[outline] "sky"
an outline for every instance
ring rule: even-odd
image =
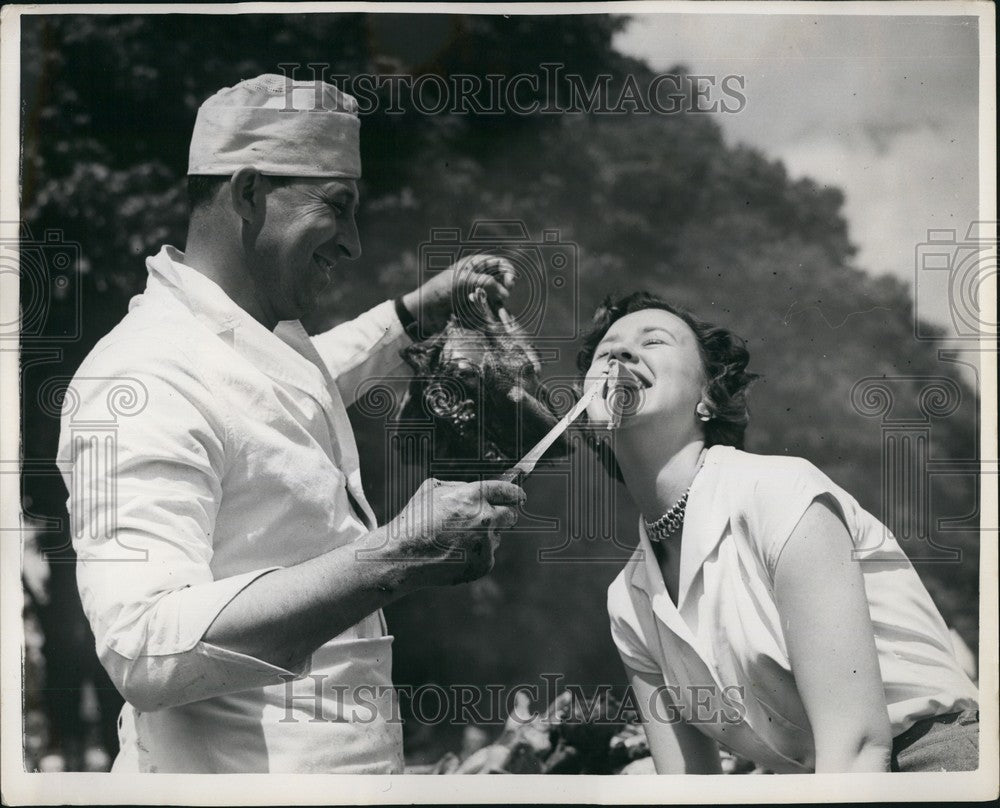
[[[821,183],[837,186],[846,194],[844,211],[852,240],[859,249],[855,266],[914,282],[917,244],[925,243],[928,229],[956,229],[961,240],[978,214],[978,38],[976,17],[647,14],[638,16],[616,40],[616,49],[643,59],[660,72],[682,63],[693,73],[721,76],[734,73],[746,76],[747,105],[741,113],[716,115],[729,144],[746,143],[783,162],[792,177],[808,176]],[[950,322],[947,296],[929,280],[917,288],[921,316],[943,324]]]

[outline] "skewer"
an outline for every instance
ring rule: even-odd
[[[563,434],[573,421],[580,417],[592,400],[602,393],[606,397],[608,393],[608,376],[611,370],[610,366],[604,375],[604,379],[596,383],[588,390],[584,392],[580,399],[574,406],[518,463],[500,475],[499,479],[510,482],[515,481],[526,476],[533,471],[537,463],[554,442]]]
[[[605,428],[610,431],[618,428],[621,422],[623,411],[622,395],[620,393],[620,385],[621,367],[618,361],[612,360],[609,364],[605,396],[606,405],[609,411],[610,417]]]

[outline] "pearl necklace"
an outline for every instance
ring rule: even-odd
[[[694,480],[704,461],[705,449],[699,455],[699,461],[690,485],[681,497],[661,516],[653,522],[643,519],[647,534],[651,540],[657,542],[664,541],[682,527],[685,516],[687,502]]]
[[[690,487],[673,506],[654,522],[644,520],[645,528],[650,539],[654,541],[664,541],[679,529],[683,524]]]

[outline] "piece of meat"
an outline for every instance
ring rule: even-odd
[[[465,468],[458,464],[452,477],[461,478],[467,474],[500,470],[516,462],[556,424],[559,418],[552,410],[540,377],[541,365],[531,344],[503,309],[493,310],[483,289],[478,289],[439,334],[403,349],[402,357],[415,373],[397,421],[425,427],[429,422],[433,427],[433,456],[437,459],[469,462]],[[564,437],[549,452],[549,457],[564,456],[569,448]]]

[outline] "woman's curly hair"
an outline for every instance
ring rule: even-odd
[[[584,375],[590,367],[598,345],[613,324],[626,315],[648,309],[659,309],[675,315],[690,327],[696,338],[706,379],[704,397],[713,417],[704,424],[705,446],[729,445],[742,450],[749,417],[747,391],[750,384],[760,376],[746,370],[750,357],[743,339],[728,329],[704,321],[687,311],[674,306],[663,299],[645,291],[640,291],[616,298],[608,296],[596,311],[577,358],[577,368]],[[599,451],[602,460],[617,479],[621,479],[620,471],[612,458],[603,456],[607,452]]]

